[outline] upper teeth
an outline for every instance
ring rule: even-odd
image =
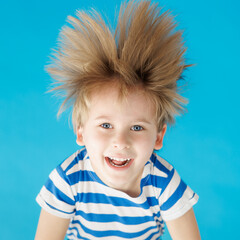
[[[109,157],[111,160],[122,161],[122,162],[125,161],[129,161],[132,159],[128,158],[125,159],[123,158]]]

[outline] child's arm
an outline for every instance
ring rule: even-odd
[[[42,209],[41,212],[37,229],[35,240],[50,240],[48,239],[55,240],[63,240],[65,236],[69,225],[70,219],[66,219],[58,217],[55,216],[47,212]]]
[[[195,217],[193,209],[191,208],[189,211],[182,216],[174,220],[168,221],[166,223],[168,229],[171,236],[173,240],[199,240],[201,239],[197,223]]]

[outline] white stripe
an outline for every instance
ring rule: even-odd
[[[153,169],[155,169],[153,171],[154,175],[162,177],[167,178],[168,175],[160,170],[159,170],[155,165]]]
[[[58,209],[62,211],[71,213],[75,208],[75,205],[73,205],[73,206],[66,203],[57,199],[54,195],[43,186],[39,194],[39,198],[40,197],[45,200],[44,201]],[[41,197],[44,196],[44,198]]]
[[[74,227],[78,229],[78,232],[80,236],[85,238],[93,240],[93,236],[85,232],[80,225],[81,224],[76,223],[72,224],[74,223],[70,223],[69,228],[74,228]],[[74,234],[74,238],[72,239],[76,239],[75,235],[76,237],[77,235],[77,231],[74,229],[69,230],[68,228],[67,234],[73,233]]]
[[[159,194],[160,196],[161,188],[158,188],[152,185],[146,185],[148,186],[143,186],[143,189],[142,190],[145,195],[149,197],[154,197],[158,198]]]
[[[86,158],[87,156],[84,157],[85,160],[78,161],[78,163],[77,163],[71,168],[66,172],[66,176],[67,175],[77,172],[82,171],[80,170],[84,171],[86,170],[87,171],[93,171],[90,164],[90,160],[88,160],[90,159],[85,159]]]
[[[72,214],[68,214],[60,212],[59,211],[52,208],[46,204],[46,203],[40,194],[36,197],[36,199],[37,203],[46,211],[51,214],[55,216],[62,217],[60,218],[70,219],[73,215],[74,217],[74,213]]]
[[[198,199],[199,198],[197,194],[192,198],[194,192],[188,187],[187,187],[186,191],[185,191],[183,196],[167,211],[167,215],[164,210],[161,213],[162,217],[164,220],[165,221],[169,221],[177,218],[183,215],[189,210],[191,209],[193,205],[197,203]]]
[[[133,217],[140,217],[149,216],[151,217],[153,212],[157,213],[159,210],[159,208],[157,212],[156,209],[154,207],[148,208],[150,209],[145,209],[137,207],[115,207],[116,212],[114,212],[112,206],[109,206],[109,204],[91,203],[76,203],[77,209],[81,209],[84,213],[108,214],[115,214],[115,213],[119,216],[126,217],[124,216]]]
[[[82,150],[79,150],[70,156],[60,165],[64,172],[66,169],[71,163],[75,158],[81,151]]]
[[[172,195],[176,190],[179,185],[181,180],[180,177],[176,171],[174,169],[174,174],[170,182],[162,194],[159,199],[159,202],[160,206],[169,199],[170,195],[171,197]]]
[[[110,231],[114,229],[119,229],[124,232],[130,233],[134,233],[140,231],[139,229],[143,230],[144,229],[151,227],[156,227],[156,223],[153,221],[149,221],[144,223],[138,224],[132,224],[134,225],[128,224],[124,224],[120,222],[115,221],[113,222],[99,222],[89,221],[87,220],[83,217],[79,215],[78,215],[74,217],[74,220],[79,220],[83,225],[92,230],[101,231]],[[133,210],[128,210],[131,211]]]
[[[84,224],[83,225],[87,226],[87,228],[92,230],[101,231],[105,231],[114,229],[117,230],[128,233],[133,233],[129,231],[129,229],[130,225],[123,225],[122,227],[118,228],[115,227],[113,228],[106,229],[106,223],[102,225],[103,226],[99,229],[96,229],[95,226],[96,222],[88,224],[89,225]],[[77,224],[71,224],[70,228],[75,227],[76,227],[81,236],[93,240],[91,239],[95,239],[93,236],[85,232],[80,225],[76,223]],[[157,229],[156,228],[148,231],[144,234],[139,237],[133,238],[130,239],[134,240],[140,240],[145,239],[154,232],[156,232]],[[97,239],[112,240],[125,240],[126,238],[119,237],[113,236],[108,236],[110,237],[104,236],[102,237],[98,236]],[[137,228],[135,232],[138,232],[143,230],[142,228],[138,229]],[[75,232],[74,228],[73,231],[68,231],[68,234],[72,232]],[[94,226],[94,228],[92,229],[88,226]],[[159,236],[161,234],[158,234],[158,238]],[[127,232],[126,230],[127,228]]]
[[[54,170],[53,170],[49,176],[49,177],[57,188],[61,191],[67,196],[74,201],[76,200],[74,198],[73,195],[74,194],[71,188],[67,182],[66,184],[66,182],[58,173],[56,169]]]
[[[62,167],[63,171],[65,171],[75,158],[83,151],[85,151],[85,148],[84,148],[82,149],[81,149],[77,151],[70,156],[61,164],[61,169]],[[81,162],[83,162],[83,160],[78,161]],[[84,157],[84,158],[85,159],[87,156]]]
[[[76,225],[74,224],[75,225],[71,224],[70,225],[71,228],[72,226],[77,228],[78,230],[78,231],[75,229],[73,229],[69,230],[68,228],[67,233],[67,234],[71,234],[72,232],[73,236],[70,236],[67,238],[71,239],[76,240],[77,232],[79,232],[80,236],[83,236],[84,231],[78,226],[80,225],[76,226],[78,225],[74,226]],[[81,229],[80,233],[79,230],[79,229]]]
[[[84,161],[80,161],[76,164],[66,172],[66,175],[68,175],[81,171],[79,170],[84,170]]]
[[[160,163],[166,168],[170,171],[173,169],[173,166],[164,159],[156,154],[157,155],[155,155]]]
[[[125,193],[115,189],[113,189],[107,186],[97,182],[89,181],[84,181],[86,182],[81,182],[81,184],[77,183],[71,186],[73,189],[77,189],[78,193],[97,193],[106,195],[110,197],[125,198],[123,199],[128,200],[133,202],[137,204],[141,204],[145,202],[146,200],[144,196],[142,195],[136,198],[133,198],[131,197]],[[90,174],[92,173],[90,172],[89,172]]]

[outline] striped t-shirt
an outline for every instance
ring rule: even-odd
[[[92,169],[86,149],[84,148],[76,152],[60,164],[57,168],[53,170],[37,197],[37,201],[44,210],[56,216],[71,219],[67,234],[68,239],[90,239],[115,240],[132,239],[136,240],[151,239],[159,239],[164,231],[164,221],[172,220],[181,216],[189,210],[197,201],[198,197],[181,179],[173,167],[163,159],[153,153],[151,157],[144,167],[141,182],[141,194],[137,197],[131,197],[125,193],[109,187],[102,182]]]

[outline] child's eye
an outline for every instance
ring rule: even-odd
[[[143,127],[142,127],[138,125],[133,125],[135,126],[131,127],[131,130],[135,131],[139,131],[143,130]]]
[[[111,124],[107,123],[104,123],[100,125],[101,127],[107,129],[111,129],[112,128]]]

